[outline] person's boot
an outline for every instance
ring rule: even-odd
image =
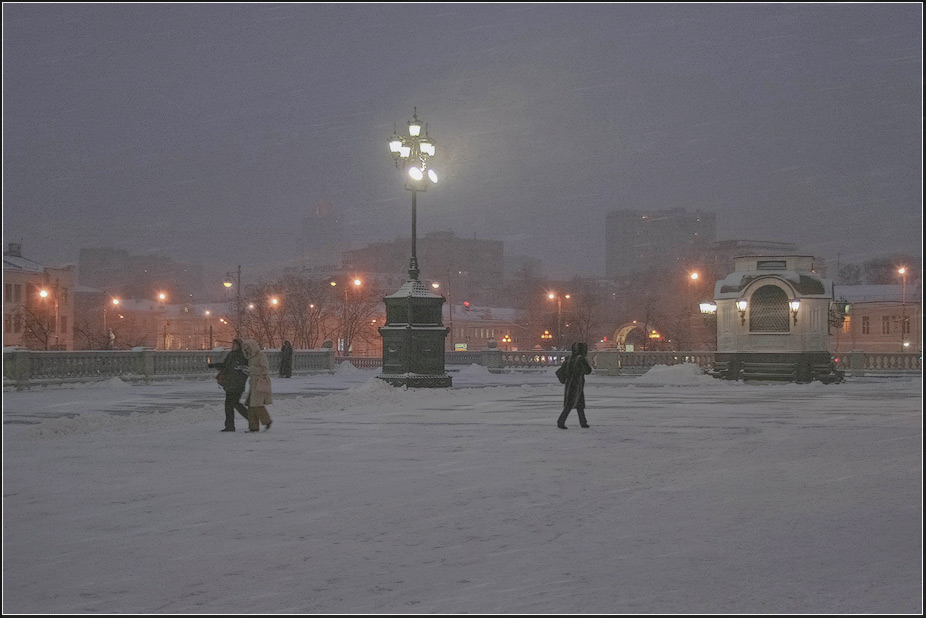
[[[227,427],[220,431],[223,432],[235,432],[235,428],[229,428]]]
[[[583,428],[590,428],[586,418],[584,409],[577,409],[578,414],[580,422],[580,426]]]
[[[557,427],[561,429],[569,429],[565,425],[565,421],[568,415],[569,411],[568,409],[562,412],[557,421]]]

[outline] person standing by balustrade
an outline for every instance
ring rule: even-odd
[[[292,377],[293,355],[293,347],[289,340],[285,340],[281,349],[279,373],[281,378],[288,378]]]

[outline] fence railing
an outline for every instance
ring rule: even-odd
[[[335,357],[336,364],[348,362],[354,366],[361,369],[371,369],[380,368],[382,365],[382,359],[379,357],[364,357],[351,356],[347,357]]]
[[[867,370],[872,372],[918,370],[922,370],[922,358],[921,354],[899,353],[865,353],[851,352],[846,354],[836,355],[836,367],[841,370],[860,371]]]
[[[163,351],[144,349],[120,351],[38,351],[15,349],[3,352],[4,386],[14,385],[19,389],[42,384],[99,380],[116,377],[139,381],[193,377],[205,377],[216,372],[207,365],[224,359],[227,351]],[[639,374],[656,365],[673,365],[683,363],[694,363],[706,370],[714,363],[714,352],[622,352],[614,350],[594,350],[589,352],[589,360],[596,373],[606,375]],[[526,351],[510,352],[497,350],[450,352],[445,355],[445,366],[481,365],[495,371],[528,371],[561,365],[569,353],[565,351]],[[922,372],[922,358],[920,354],[851,353],[837,355],[836,368],[845,371],[847,375],[880,374],[895,372]],[[338,363],[348,362],[361,369],[374,369],[382,366],[381,357],[335,357],[333,350],[295,350],[293,354],[293,373],[332,373]],[[267,350],[272,375],[279,371],[280,350]]]
[[[14,384],[19,390],[33,385],[101,380],[116,377],[140,381],[148,381],[214,375],[217,371],[208,367],[208,363],[221,362],[226,355],[227,351],[160,351],[147,349],[110,351],[34,351],[17,349],[3,352],[3,369],[4,385]],[[334,352],[330,350],[302,350],[293,352],[293,373],[333,372],[335,366]],[[268,350],[267,354],[271,372],[278,373],[280,361],[280,351]]]

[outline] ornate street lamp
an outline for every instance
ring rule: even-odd
[[[417,280],[420,271],[417,259],[416,245],[417,227],[417,193],[426,191],[429,184],[437,184],[439,175],[429,165],[429,160],[436,152],[434,141],[429,137],[426,125],[422,136],[422,124],[417,118],[417,108],[414,108],[413,119],[408,122],[408,135],[400,135],[395,131],[389,142],[389,148],[397,168],[404,170],[407,175],[405,189],[412,192],[411,254],[408,274],[412,280]]]
[[[444,299],[430,290],[418,279],[420,271],[417,256],[417,193],[426,191],[428,186],[438,182],[438,175],[430,166],[429,160],[437,153],[434,142],[430,137],[426,126],[418,120],[416,107],[412,119],[408,124],[408,135],[399,135],[395,130],[389,142],[389,149],[396,167],[405,173],[405,189],[412,192],[411,253],[408,272],[410,278],[397,292],[384,298],[386,309],[386,324],[378,329],[383,339],[382,375],[377,376],[395,386],[418,387],[451,387],[451,378],[445,373],[444,342],[449,331],[442,323],[442,306]]]

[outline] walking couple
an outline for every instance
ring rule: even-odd
[[[233,340],[232,349],[221,363],[210,363],[208,367],[220,369],[217,380],[226,393],[225,404],[225,427],[222,432],[235,432],[235,410],[248,420],[249,432],[259,432],[261,422],[268,430],[272,422],[266,407],[273,402],[269,372],[269,360],[255,339],[242,340],[237,338]],[[240,400],[249,379],[250,386],[246,406]]]

